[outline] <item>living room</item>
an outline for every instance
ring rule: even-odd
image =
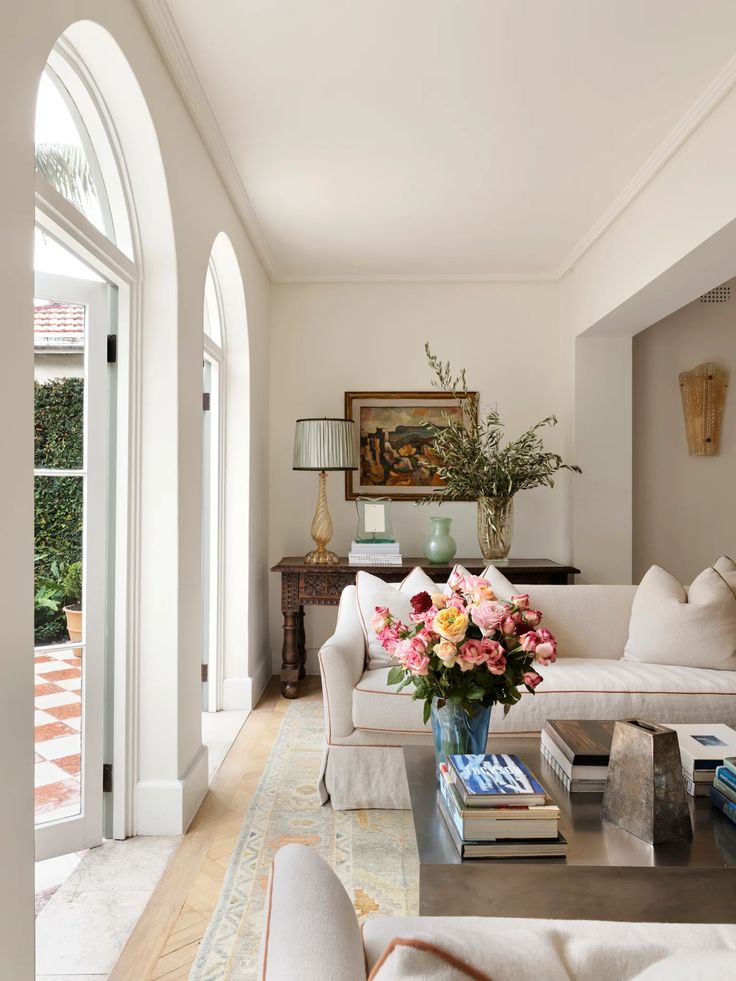
[[[543,752],[545,727],[563,721],[736,726],[735,620],[730,609],[736,543],[732,510],[735,244],[736,12],[727,0],[607,3],[295,3],[48,0],[0,10],[5,142],[0,250],[7,311],[0,397],[6,419],[3,500],[5,664],[1,726],[9,754],[2,824],[6,837],[3,978],[58,978],[521,977],[547,957],[547,978],[736,977],[735,830],[707,796],[686,793],[696,774],[683,753],[672,800],[659,787],[650,804],[680,815],[680,840],[654,839],[623,806],[613,743],[605,792],[571,793]],[[408,588],[430,597],[434,616],[463,596],[486,665],[503,638],[471,619],[481,602],[511,604],[519,642],[503,676],[483,667],[480,699],[493,704],[486,752],[518,754],[558,811],[565,856],[437,860],[427,847],[456,848],[435,807],[431,705],[423,719],[422,673],[400,690],[370,663],[375,606],[410,617]],[[472,467],[438,475],[444,458],[360,425],[382,408],[422,429],[433,400],[452,417],[515,441],[546,417],[514,505],[503,548],[482,546],[478,488],[437,499]],[[456,696],[481,670],[460,657],[442,667]],[[327,421],[345,436],[343,458],[313,457]],[[501,928],[516,959],[493,959],[476,933]],[[424,345],[463,380],[456,404],[429,361]],[[729,754],[697,757],[712,787]],[[427,919],[464,894],[455,927]],[[597,821],[593,868],[580,869],[589,822]],[[497,875],[509,878],[506,908],[488,896]],[[556,638],[552,659],[538,636],[534,610]],[[654,754],[672,732],[633,735]],[[307,938],[330,921],[336,930],[317,951]],[[629,884],[609,903],[606,873]],[[591,877],[575,900],[567,871]],[[533,930],[537,938],[528,964],[518,953]],[[373,470],[379,440],[392,463]],[[677,612],[657,621],[663,595]]]

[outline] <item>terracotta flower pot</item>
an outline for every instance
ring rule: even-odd
[[[81,606],[77,605],[63,607],[66,617],[68,634],[71,641],[81,641],[82,637],[82,629],[83,615]],[[77,658],[82,656],[82,648],[74,648],[73,653]]]

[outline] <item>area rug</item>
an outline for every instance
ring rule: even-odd
[[[333,811],[330,805],[320,806],[317,789],[324,734],[321,702],[313,700],[296,700],[290,704],[248,811],[224,881],[221,896],[190,973],[190,981],[250,981],[257,977],[264,899],[272,856],[281,846],[291,842],[305,843],[316,850],[334,869],[351,897],[359,918],[374,913],[393,915],[417,915],[418,906],[418,860],[410,811],[393,810]]]

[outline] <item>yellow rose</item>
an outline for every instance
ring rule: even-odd
[[[455,607],[450,607],[440,610],[435,616],[432,629],[442,637],[447,640],[455,644],[459,643],[465,636],[468,626],[468,616],[460,611]]]
[[[470,590],[469,595],[470,600],[473,605],[479,605],[486,600],[493,601],[497,598],[491,586],[486,582],[480,582]]]
[[[433,593],[430,594],[433,605],[438,609],[444,608],[449,598],[449,596],[443,593]]]
[[[454,644],[444,639],[439,642],[434,649],[434,653],[443,661],[446,667],[451,668],[457,662],[457,648]]]

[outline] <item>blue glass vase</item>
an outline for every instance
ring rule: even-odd
[[[458,754],[485,754],[491,713],[491,706],[486,707],[478,706],[476,713],[471,718],[462,707],[447,702],[440,708],[433,700],[431,712],[431,719],[434,737],[435,753],[438,776],[441,763],[446,762],[448,756]]]

